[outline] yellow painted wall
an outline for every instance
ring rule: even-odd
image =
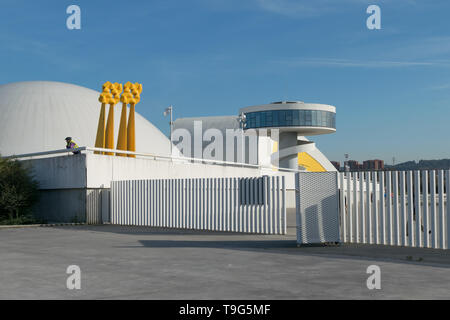
[[[324,172],[326,171],[324,167],[316,160],[307,153],[305,152],[300,152],[302,153],[298,153],[298,165],[303,167],[309,172]]]

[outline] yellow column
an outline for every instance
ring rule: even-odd
[[[136,151],[135,138],[135,104],[133,103],[131,104],[130,105],[130,112],[128,121],[127,134],[127,139],[128,137],[127,143],[128,151],[131,151],[135,152]],[[128,154],[128,157],[135,157],[135,155]]]
[[[101,104],[100,116],[99,117],[97,133],[95,144],[95,147],[101,148],[105,148],[105,141],[106,137],[105,126],[105,106],[111,102],[112,96],[111,92],[110,92],[112,84],[108,81],[103,84],[102,89],[102,93],[100,94],[99,101]],[[94,152],[100,154],[105,154],[102,152]]]
[[[107,149],[114,149],[114,104],[110,104],[106,128],[105,147]],[[107,152],[104,154],[109,155],[113,155],[115,154],[111,152]]]
[[[130,87],[133,98],[130,101],[130,111],[128,123],[127,134],[128,139],[127,144],[128,151],[136,152],[135,131],[135,105],[140,102],[140,95],[142,91],[142,84],[136,83],[135,84],[127,83],[126,85]],[[136,157],[133,155],[128,155],[128,157]]]
[[[118,83],[112,84],[108,82],[104,85],[109,85],[111,92],[108,96],[108,101],[110,105],[106,127],[105,142],[105,148],[110,149],[114,149],[114,107],[116,103],[120,100],[120,95],[122,91],[122,85]],[[110,155],[114,155],[114,153],[108,152],[104,154]]]
[[[128,81],[124,86],[124,92],[121,97],[121,102],[125,105],[130,104],[130,110],[126,132],[122,132],[122,124],[121,126],[121,130],[118,136],[125,137],[126,141],[126,150],[136,152],[135,133],[135,106],[140,100],[140,94],[142,91],[142,85],[138,83],[134,84]],[[128,157],[136,157],[133,155],[128,155]]]
[[[97,148],[104,148],[105,146],[105,103],[101,103],[101,107],[99,119],[97,133],[96,137],[95,146]],[[103,152],[100,152],[96,151],[95,154],[103,154]]]
[[[120,123],[117,147],[116,149],[121,150],[127,150],[127,121],[126,117],[127,113],[127,105],[128,104],[124,103],[122,105],[122,109]],[[117,156],[126,156],[126,154],[123,154],[117,153]]]
[[[133,100],[133,95],[131,92],[132,86],[131,82],[127,82],[124,86],[124,91],[122,95],[120,100],[123,104],[122,115],[119,132],[119,136],[121,147],[120,149],[129,151],[128,133],[126,120],[126,116],[127,104],[131,103],[135,100]],[[121,154],[121,156],[125,156],[127,155]],[[131,116],[131,110],[130,112],[130,118]],[[119,146],[119,141],[118,144]]]

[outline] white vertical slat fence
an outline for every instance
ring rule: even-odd
[[[269,234],[286,234],[286,185],[284,176],[266,176],[259,178],[210,178],[116,181],[111,184],[111,224],[132,225],[204,230]]]
[[[340,202],[340,213],[341,241],[349,243],[363,243],[443,249],[450,249],[450,207],[448,203],[448,192],[450,188],[450,170],[432,170],[428,171],[389,171],[355,172],[339,173]]]

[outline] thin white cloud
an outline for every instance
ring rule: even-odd
[[[85,62],[82,62],[78,57],[64,55],[59,49],[61,48],[54,43],[52,44],[44,41],[28,38],[12,33],[0,32],[0,42],[5,44],[2,49],[12,55],[21,54],[25,54],[29,57],[36,57],[44,63],[60,66],[71,70],[75,70],[83,68],[88,69]]]
[[[324,6],[322,1],[311,1],[303,2],[305,1],[285,0],[256,0],[256,4],[259,9],[272,13],[277,14],[289,16],[303,17],[312,16],[322,15],[326,11],[328,11],[332,8],[329,6]]]
[[[450,83],[444,83],[446,84],[442,84],[429,87],[430,90],[445,90],[450,89]]]
[[[412,60],[423,59],[428,59],[432,58],[435,59],[448,57],[450,54],[450,36],[430,36],[428,37],[422,37],[413,39],[399,43],[394,47],[390,47],[389,54],[396,56],[402,56]]]
[[[277,15],[288,16],[294,18],[304,18],[321,16],[327,14],[344,10],[350,6],[358,5],[382,4],[390,0],[197,0],[205,7],[215,11],[261,11]],[[416,0],[396,0],[399,4],[412,2]]]
[[[413,67],[450,67],[450,61],[397,61],[375,60],[359,60],[345,59],[323,58],[296,58],[292,59],[283,59],[273,61],[276,63],[291,67],[341,67],[364,68],[390,68]]]
[[[388,0],[255,0],[255,8],[275,14],[301,18],[319,16],[333,12],[341,11],[347,7],[357,5],[365,6],[364,5],[376,4],[380,5],[388,2]],[[396,5],[412,5],[416,4],[416,0],[397,0]]]

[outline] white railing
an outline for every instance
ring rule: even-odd
[[[356,243],[377,244],[446,249],[450,248],[450,206],[448,205],[446,192],[450,189],[450,170],[432,170],[430,171],[399,171],[339,173],[341,236],[343,242]]]
[[[265,169],[273,171],[288,172],[303,172],[299,170],[254,164],[218,160],[194,158],[179,156],[175,156],[161,155],[149,153],[127,151],[115,149],[110,149],[91,147],[80,147],[75,149],[61,149],[42,152],[23,154],[9,156],[3,157],[5,158],[26,160],[31,159],[42,158],[54,155],[68,155],[75,151],[95,153],[110,153],[117,154],[134,155],[139,158],[143,158],[155,160],[168,161],[181,161],[187,163],[202,163],[214,165],[244,167],[258,169]]]
[[[271,177],[266,176],[257,178],[164,179],[144,180],[113,181],[111,185],[111,223],[121,225],[131,225],[204,230],[271,234],[286,234],[286,196],[285,177]]]
[[[87,147],[78,147],[80,148],[70,149],[61,149],[46,151],[33,153],[21,154],[17,155],[5,156],[2,158],[11,159],[27,159],[40,158],[55,155],[68,155],[72,153],[73,152],[79,151],[83,151],[87,150]]]

